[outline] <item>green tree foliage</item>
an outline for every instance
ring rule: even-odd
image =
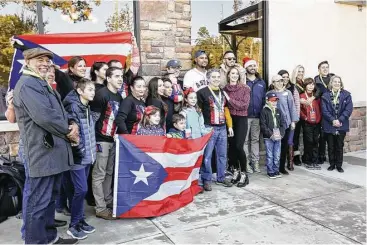
[[[105,23],[107,33],[108,32],[119,31],[132,32],[133,30],[133,14],[128,4],[125,4],[123,8],[119,11],[117,13],[117,11],[109,17]]]
[[[195,52],[199,50],[205,50],[208,55],[209,59],[208,69],[215,67],[219,67],[223,61],[222,57],[224,52],[232,49],[228,43],[223,36],[210,36],[210,34],[206,27],[200,27],[197,33],[198,36],[193,47],[192,52],[193,62]],[[259,73],[262,74],[262,43],[261,39],[247,38],[241,37],[237,37],[236,42],[238,46],[237,53],[237,62],[242,65],[243,58],[248,57],[256,60],[259,64]],[[230,40],[230,35],[226,35],[227,39]]]
[[[0,30],[2,30],[0,37],[0,85],[7,85],[14,50],[10,43],[10,39],[13,35],[28,34],[36,32],[36,27],[37,23],[35,17],[31,17],[27,16],[26,17],[24,13],[20,15],[8,15],[0,16]]]
[[[48,1],[42,1],[42,6],[54,10],[61,10],[62,14],[69,15],[72,13],[76,13],[77,17],[73,22],[84,21],[89,20],[88,16],[93,12],[93,6],[100,6],[101,0],[82,1],[72,0],[65,1],[55,0],[50,0]],[[36,7],[37,1],[33,0],[20,0],[6,1],[0,0],[0,10],[8,4],[13,3],[22,4],[26,10],[33,12],[31,13],[36,13]]]

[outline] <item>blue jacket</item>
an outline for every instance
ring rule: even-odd
[[[262,110],[265,104],[266,86],[265,82],[261,79],[257,78],[253,81],[247,80],[247,85],[250,87],[251,91],[250,103],[248,109],[248,117],[253,118],[259,118]]]
[[[76,90],[72,90],[65,98],[63,101],[63,104],[68,114],[68,119],[76,122],[79,127],[79,134],[80,138],[79,145],[72,147],[74,160],[74,164],[80,164],[84,165],[93,164],[96,159],[96,147],[95,128],[94,123],[89,106],[83,105],[80,100],[79,95]]]
[[[337,131],[342,132],[349,132],[349,119],[351,115],[353,110],[353,106],[351,94],[345,90],[341,90],[339,97],[339,105],[337,113],[335,111],[331,96],[331,90],[323,94],[321,103],[322,111],[322,126],[323,132],[335,134]],[[339,120],[342,124],[342,126],[338,128],[333,126],[332,123],[333,120]]]

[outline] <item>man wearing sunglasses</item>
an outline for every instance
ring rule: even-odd
[[[227,75],[231,68],[235,68],[234,67],[238,69],[240,76],[241,82],[245,83],[246,79],[246,71],[240,64],[236,63],[236,58],[234,53],[232,52],[234,51],[228,50],[230,51],[226,51],[223,56],[223,62],[220,66],[220,71],[221,77],[220,88],[224,88],[228,81],[227,80]]]

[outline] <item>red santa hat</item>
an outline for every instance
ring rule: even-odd
[[[254,60],[248,57],[244,57],[246,58],[243,58],[243,65],[245,69],[249,66],[252,65],[257,65],[257,62]]]

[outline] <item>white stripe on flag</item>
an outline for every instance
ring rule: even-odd
[[[200,168],[194,168],[191,173],[187,180],[179,180],[166,182],[162,184],[157,192],[143,200],[154,201],[159,201],[173,195],[179,194],[187,189],[191,187],[192,181],[197,180],[199,177],[199,172]]]
[[[197,160],[203,153],[205,149],[205,147],[200,151],[187,154],[182,154],[176,155],[178,154],[164,153],[153,153],[147,152],[146,154],[148,155],[161,164],[164,168],[171,167],[191,167],[195,165]]]
[[[56,54],[60,56],[73,56],[77,55],[81,56],[86,55],[119,55],[128,56],[131,50],[132,45],[127,43],[119,44],[114,43],[112,44],[66,44],[43,44],[42,46]]]

